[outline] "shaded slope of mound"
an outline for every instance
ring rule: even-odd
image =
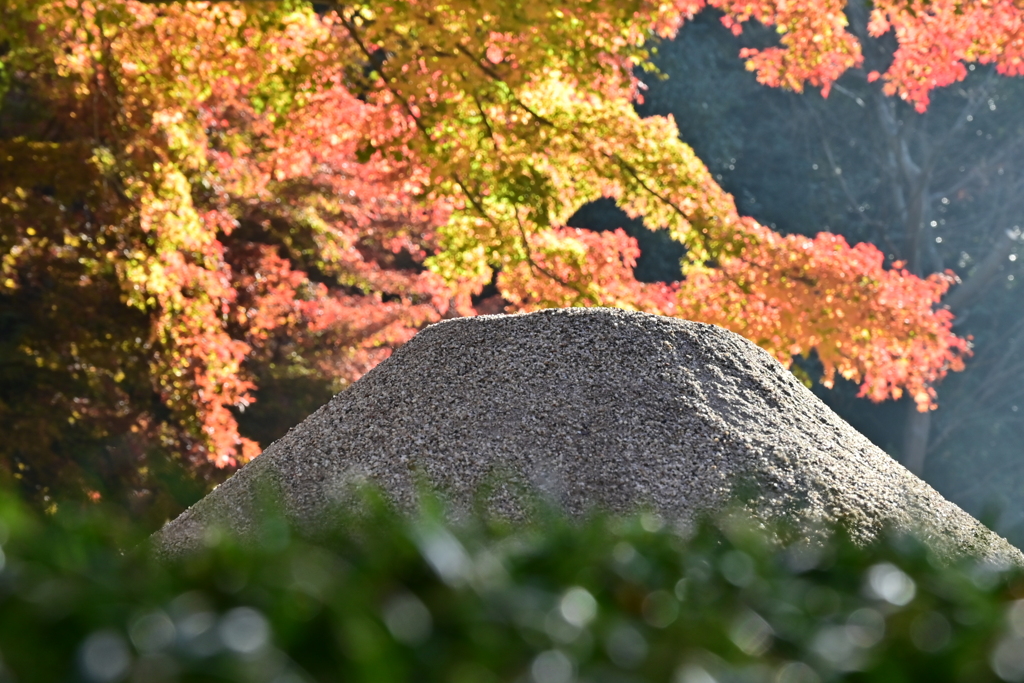
[[[425,482],[441,490],[456,510],[465,510],[482,496],[491,511],[512,517],[523,513],[524,491],[538,491],[574,514],[596,507],[618,512],[649,506],[673,520],[723,508],[738,494],[753,514],[800,528],[840,524],[865,542],[886,526],[922,534],[943,556],[981,555],[1024,564],[1024,556],[889,457],[830,410],[768,354],[740,336],[711,325],[609,309],[563,309],[524,315],[453,319],[426,328],[388,360],[337,396],[154,537],[159,551],[174,554],[199,546],[211,525],[223,524],[244,535],[260,517],[259,492],[271,488],[295,524],[314,531],[357,481],[372,481],[403,506],[414,505],[417,487]]]

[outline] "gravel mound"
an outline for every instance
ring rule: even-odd
[[[386,361],[329,402],[154,536],[157,552],[174,555],[202,546],[208,530],[221,525],[245,536],[260,518],[260,493],[271,489],[294,522],[313,533],[359,481],[372,481],[402,506],[412,507],[424,481],[442,492],[458,514],[482,500],[490,511],[515,518],[527,512],[529,492],[554,501],[573,514],[595,507],[621,512],[646,507],[678,522],[721,509],[738,498],[756,516],[809,529],[839,523],[865,542],[885,526],[916,531],[946,558],[974,555],[1024,565],[1024,555],[901,466],[836,415],[766,352],[736,334],[711,325],[612,309],[562,309],[531,314],[452,319],[428,327]]]

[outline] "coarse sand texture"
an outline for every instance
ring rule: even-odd
[[[612,309],[561,309],[530,314],[451,319],[426,328],[390,358],[321,408],[154,537],[158,553],[177,554],[200,546],[212,525],[225,525],[244,536],[260,521],[261,492],[273,491],[295,524],[314,533],[359,481],[373,482],[402,507],[411,507],[425,482],[443,493],[457,514],[482,500],[491,511],[516,519],[532,496],[552,500],[574,515],[592,508],[626,512],[644,506],[676,521],[721,509],[739,497],[752,514],[799,529],[841,523],[856,539],[869,540],[884,526],[916,531],[946,558],[975,555],[1024,565],[1021,553],[901,466],[831,411],[769,354],[734,333],[710,325]]]

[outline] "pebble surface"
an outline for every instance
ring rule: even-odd
[[[259,491],[272,490],[297,526],[314,531],[360,481],[373,482],[402,507],[413,509],[419,487],[426,483],[440,491],[458,514],[482,500],[491,512],[515,518],[524,514],[524,491],[537,492],[574,515],[595,508],[623,512],[646,507],[678,522],[721,509],[737,498],[756,516],[808,529],[840,523],[858,540],[869,541],[885,526],[915,531],[947,559],[971,555],[1024,566],[1024,555],[900,465],[836,415],[766,352],[734,333],[712,325],[613,309],[552,309],[530,314],[451,319],[429,326],[385,361],[305,420],[215,490],[153,536],[157,553],[174,556],[201,547],[209,529],[221,525],[243,535],[251,533],[260,518]]]

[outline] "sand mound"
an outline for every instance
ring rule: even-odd
[[[541,493],[575,514],[595,506],[620,512],[648,506],[673,519],[690,519],[696,513],[718,510],[738,494],[754,514],[802,525],[842,523],[858,538],[869,539],[885,524],[923,534],[943,556],[981,555],[1024,564],[1021,553],[902,467],[831,411],[767,353],[737,335],[715,326],[611,309],[567,309],[524,315],[453,319],[426,328],[390,358],[324,406],[155,536],[158,551],[174,554],[199,546],[211,524],[227,525],[245,535],[260,515],[255,492],[272,484],[288,513],[299,526],[314,530],[356,481],[371,480],[402,505],[413,505],[418,484],[425,480],[439,488],[457,509],[467,509],[484,489],[488,508],[502,515],[521,515],[524,487]]]

